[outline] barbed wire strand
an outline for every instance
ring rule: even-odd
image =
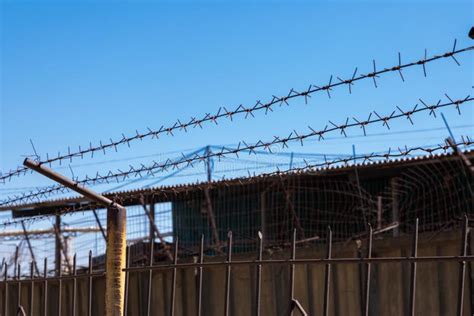
[[[233,110],[229,110],[224,106],[220,107],[215,114],[207,113],[201,118],[192,117],[185,123],[178,119],[175,123],[166,127],[162,126],[157,130],[153,130],[147,126],[147,132],[139,133],[137,129],[134,136],[128,137],[123,134],[120,140],[115,141],[110,138],[110,143],[99,141],[99,145],[94,146],[89,141],[89,148],[83,148],[79,146],[77,151],[72,151],[70,145],[67,150],[67,154],[58,153],[54,158],[47,154],[43,161],[34,148],[33,158],[41,164],[51,164],[58,161],[60,165],[65,160],[72,162],[73,158],[79,158],[83,159],[86,154],[91,154],[92,159],[95,152],[102,151],[105,155],[107,151],[113,148],[117,153],[119,146],[126,144],[130,148],[130,143],[138,140],[142,140],[146,138],[157,139],[163,134],[174,136],[174,131],[183,131],[187,132],[189,128],[203,127],[203,124],[207,122],[218,124],[218,120],[228,118],[232,121],[234,116],[239,115],[244,115],[245,120],[249,117],[254,117],[254,113],[258,111],[272,112],[275,105],[290,105],[289,101],[295,98],[304,97],[306,105],[311,95],[318,92],[326,91],[329,98],[331,97],[331,90],[337,86],[347,85],[351,94],[354,83],[368,78],[372,78],[375,88],[379,87],[376,80],[380,75],[391,72],[398,72],[402,81],[406,81],[401,70],[411,67],[418,66],[423,66],[423,72],[426,78],[426,64],[440,59],[451,58],[459,67],[460,63],[455,56],[474,49],[474,45],[460,49],[456,49],[456,39],[454,42],[452,50],[440,55],[434,55],[427,58],[427,51],[425,48],[425,54],[423,59],[403,64],[401,60],[401,54],[398,52],[398,65],[380,70],[377,70],[375,60],[373,60],[373,71],[369,73],[357,76],[358,68],[356,68],[349,80],[337,77],[338,82],[333,82],[333,76],[331,75],[328,83],[321,86],[310,84],[308,88],[300,92],[293,89],[289,90],[288,94],[278,97],[274,95],[269,102],[263,103],[259,100],[252,106],[246,107],[241,104]],[[15,170],[11,170],[3,175],[0,171],[0,183],[5,183],[10,180],[15,176],[25,175],[29,170],[22,166],[18,166]]]
[[[305,172],[309,174],[322,174],[330,169],[339,166],[349,167],[355,165],[364,165],[373,164],[407,157],[411,157],[418,152],[418,156],[422,154],[431,156],[437,154],[452,152],[452,146],[446,141],[436,146],[428,147],[399,147],[394,151],[390,146],[387,152],[381,153],[372,153],[334,159],[312,164],[307,163],[302,167],[295,167],[284,170],[278,169],[275,171],[252,176],[252,175],[230,179],[222,180],[228,183],[233,182],[242,185],[258,181],[262,181],[266,178],[274,176],[283,176]],[[19,225],[21,221],[28,222],[33,222],[51,217],[52,216],[70,214],[74,212],[85,211],[94,207],[86,204],[79,207],[66,206],[59,211],[48,214],[36,215],[26,219],[14,220],[7,220],[0,223],[0,226],[4,226]],[[176,194],[201,188],[202,185],[208,187],[213,184],[207,182],[190,185],[170,187],[160,189],[160,193],[169,193]],[[454,146],[464,146],[468,148],[474,145],[474,141],[468,136],[461,136],[461,141],[458,141]],[[143,195],[143,192],[129,192],[126,196],[131,197],[137,195]]]
[[[83,179],[73,178],[80,185],[107,183],[114,181],[118,183],[125,180],[131,176],[143,178],[143,174],[154,176],[155,173],[166,171],[170,168],[173,170],[177,169],[182,165],[194,167],[192,166],[196,161],[201,162],[210,158],[216,158],[220,159],[225,156],[234,154],[238,157],[240,152],[246,152],[256,154],[256,149],[262,149],[271,153],[272,151],[272,146],[279,144],[284,148],[288,148],[288,142],[298,141],[303,147],[305,139],[317,136],[319,141],[328,133],[338,131],[347,138],[347,128],[359,127],[363,129],[366,136],[366,128],[369,124],[382,123],[382,126],[390,130],[389,122],[394,119],[405,117],[413,126],[414,122],[412,116],[417,113],[428,111],[429,115],[436,117],[436,110],[449,106],[455,106],[459,114],[461,113],[460,107],[461,105],[474,100],[469,95],[462,99],[454,100],[446,94],[446,98],[450,101],[442,104],[440,99],[434,104],[430,105],[421,99],[419,99],[423,106],[419,108],[418,103],[406,112],[399,107],[388,115],[381,115],[375,111],[370,113],[367,120],[358,120],[353,117],[353,123],[349,123],[349,118],[346,119],[345,123],[337,125],[331,121],[328,122],[334,127],[326,125],[324,129],[317,131],[308,125],[310,132],[303,134],[299,134],[295,130],[286,137],[280,137],[274,136],[274,140],[265,142],[260,140],[253,144],[249,144],[244,141],[240,141],[236,148],[230,148],[223,145],[220,150],[216,151],[209,150],[202,154],[196,152],[192,155],[185,155],[183,152],[180,159],[173,161],[169,158],[163,163],[159,163],[153,160],[153,164],[146,166],[142,163],[139,168],[130,165],[128,170],[117,169],[118,173],[110,170],[103,176],[98,171],[94,177],[87,176]],[[33,191],[10,197],[0,203],[0,206],[9,205],[13,205],[27,201],[37,200],[40,198],[49,196],[56,192],[64,193],[69,192],[68,189],[60,185],[47,186]],[[372,118],[374,113],[376,118]]]

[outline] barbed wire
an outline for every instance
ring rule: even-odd
[[[182,153],[182,158],[175,160],[167,159],[164,163],[159,163],[155,161],[150,165],[146,166],[142,163],[140,167],[129,166],[129,169],[124,171],[120,169],[116,172],[109,171],[103,176],[98,171],[94,177],[85,176],[83,180],[73,179],[80,185],[108,183],[112,181],[117,182],[123,181],[131,176],[135,177],[152,176],[159,172],[177,169],[183,165],[187,167],[193,167],[195,162],[201,162],[211,158],[216,158],[220,159],[225,156],[235,154],[238,158],[240,152],[246,152],[256,154],[257,149],[263,150],[272,153],[272,147],[278,144],[284,148],[288,148],[288,142],[298,141],[303,147],[305,139],[313,137],[317,137],[318,141],[322,140],[327,133],[338,131],[347,138],[347,129],[357,127],[362,128],[365,136],[367,126],[372,124],[381,123],[383,127],[390,129],[389,121],[399,118],[405,118],[412,124],[414,124],[413,115],[422,112],[428,112],[430,116],[436,117],[436,111],[441,108],[449,106],[455,106],[459,114],[461,114],[460,106],[466,103],[474,100],[469,95],[462,99],[454,100],[449,95],[445,94],[449,102],[441,103],[441,99],[433,104],[428,104],[420,98],[421,107],[417,104],[407,111],[402,109],[398,106],[388,115],[381,115],[375,111],[371,112],[368,116],[367,120],[359,120],[353,117],[353,122],[349,122],[349,118],[342,124],[336,124],[330,120],[323,130],[316,130],[308,125],[309,132],[300,134],[295,130],[286,137],[280,137],[274,136],[274,140],[265,142],[260,140],[253,144],[249,144],[244,141],[240,141],[235,149],[223,146],[217,152],[210,149],[202,154],[196,152],[192,155],[186,155]],[[42,198],[46,198],[56,192],[65,193],[70,191],[61,185],[52,185],[8,198],[0,203],[0,206],[11,205],[15,205],[29,201],[36,201]],[[333,127],[328,127],[330,123]]]
[[[406,146],[393,150],[390,146],[387,151],[379,153],[374,153],[355,155],[348,157],[346,156],[339,158],[311,164],[307,163],[301,167],[295,167],[284,170],[278,169],[274,171],[257,175],[251,175],[229,179],[224,179],[218,182],[204,182],[191,185],[179,186],[160,188],[160,194],[172,194],[174,195],[192,190],[207,188],[217,185],[221,185],[223,180],[225,186],[234,183],[242,185],[259,181],[263,181],[267,178],[278,176],[289,176],[300,173],[305,172],[309,174],[322,174],[330,169],[339,166],[347,167],[358,164],[367,165],[383,161],[388,161],[401,158],[425,155],[431,156],[437,154],[452,152],[452,145],[446,141],[435,146],[427,147],[418,146],[409,148]],[[71,206],[62,207],[59,211],[48,214],[37,215],[26,218],[15,220],[5,220],[0,225],[4,227],[8,226],[21,224],[21,222],[33,222],[46,219],[52,216],[70,214],[75,212],[86,211],[95,207],[86,204],[79,207]],[[461,136],[461,141],[455,142],[455,146],[463,146],[468,150],[474,145],[474,141],[468,136]],[[136,192],[128,192],[126,197],[143,196],[143,192],[138,191]],[[113,195],[113,192],[108,195]]]
[[[446,98],[450,101],[442,104],[440,99],[435,103],[430,105],[421,99],[419,99],[423,107],[413,106],[410,110],[406,111],[397,106],[396,110],[392,111],[390,115],[381,115],[375,111],[371,112],[368,116],[367,120],[359,120],[353,117],[353,122],[349,123],[349,118],[342,124],[336,124],[330,121],[323,130],[316,130],[308,125],[309,133],[299,133],[295,130],[286,137],[280,137],[274,136],[274,140],[265,142],[260,140],[253,144],[249,144],[244,141],[240,141],[235,149],[223,146],[217,151],[209,150],[202,154],[196,152],[192,155],[186,155],[181,152],[181,158],[174,161],[168,158],[165,162],[161,163],[155,161],[150,165],[146,166],[142,163],[140,167],[129,166],[129,169],[124,171],[120,169],[116,172],[109,171],[103,176],[98,171],[94,177],[85,176],[83,180],[73,179],[80,185],[108,183],[113,181],[118,183],[125,180],[131,176],[136,177],[143,177],[143,173],[152,176],[159,172],[178,169],[182,165],[193,167],[195,162],[201,162],[211,158],[216,158],[220,159],[225,156],[234,154],[238,157],[240,152],[246,152],[256,154],[256,149],[260,149],[272,153],[272,147],[278,144],[284,148],[288,148],[288,142],[299,141],[302,147],[306,138],[317,137],[319,141],[323,139],[326,134],[334,131],[338,131],[347,138],[347,129],[355,127],[362,128],[365,136],[367,126],[371,124],[382,123],[383,127],[390,129],[389,122],[394,119],[405,117],[411,124],[415,124],[412,117],[415,113],[428,112],[430,116],[436,117],[436,110],[449,106],[455,106],[459,114],[461,114],[460,106],[466,103],[474,100],[469,95],[462,99],[454,100],[446,94]],[[35,201],[42,198],[46,198],[56,192],[65,193],[70,191],[61,185],[52,185],[9,198],[0,202],[0,206],[11,205],[17,205],[26,201]],[[330,123],[333,127],[328,127]]]
[[[113,148],[116,152],[119,146],[126,145],[130,148],[130,143],[138,140],[142,140],[146,138],[157,139],[163,134],[174,136],[174,132],[179,131],[183,131],[187,132],[188,128],[194,128],[198,127],[202,128],[203,124],[208,122],[217,124],[220,119],[228,118],[232,121],[234,116],[239,115],[243,115],[245,119],[249,117],[254,117],[254,113],[258,111],[264,111],[265,113],[272,112],[275,105],[290,105],[289,101],[295,98],[304,97],[306,104],[313,93],[325,91],[330,99],[332,89],[339,86],[347,85],[351,94],[354,83],[371,77],[375,87],[378,87],[376,79],[380,77],[380,75],[391,72],[398,72],[402,81],[405,81],[402,71],[403,69],[416,66],[422,66],[424,75],[426,78],[426,64],[439,59],[450,58],[458,65],[461,63],[454,56],[474,49],[474,45],[456,50],[456,45],[457,41],[455,40],[451,51],[438,55],[427,57],[427,50],[425,49],[424,58],[417,61],[402,64],[400,52],[398,55],[398,65],[378,70],[374,59],[372,63],[373,67],[373,71],[366,74],[361,74],[357,76],[358,68],[356,67],[350,79],[344,79],[336,77],[339,82],[333,82],[333,76],[331,75],[329,81],[326,85],[316,85],[310,84],[308,88],[299,92],[292,88],[288,93],[279,97],[273,95],[270,101],[263,103],[259,100],[252,106],[246,107],[241,104],[233,110],[229,110],[224,106],[220,107],[215,114],[207,113],[202,118],[192,117],[186,123],[178,119],[175,123],[166,127],[163,125],[157,130],[153,130],[147,127],[147,132],[141,133],[137,130],[135,135],[128,137],[123,134],[120,140],[115,141],[110,138],[108,143],[100,141],[99,145],[93,146],[90,141],[88,148],[83,148],[79,146],[77,151],[72,151],[69,146],[65,155],[59,152],[55,158],[46,153],[46,159],[41,160],[33,145],[34,153],[33,157],[41,164],[51,164],[54,162],[62,163],[65,159],[72,163],[72,158],[79,158],[83,159],[85,155],[90,153],[92,159],[95,152],[103,152],[105,155],[107,151]],[[25,175],[29,170],[22,166],[18,166],[15,170],[11,170],[5,174],[0,174],[0,183],[5,183],[10,180],[15,176]]]

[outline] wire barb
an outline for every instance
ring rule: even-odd
[[[346,118],[345,122],[341,124],[337,124],[331,121],[328,122],[334,127],[328,128],[327,124],[323,130],[318,131],[310,127],[310,131],[304,134],[300,134],[294,130],[286,137],[282,137],[274,136],[273,140],[269,141],[264,141],[260,140],[255,143],[248,143],[243,140],[238,144],[237,148],[221,147],[219,151],[207,151],[203,154],[196,153],[192,156],[181,154],[180,158],[176,160],[167,159],[164,163],[153,162],[153,164],[146,166],[142,165],[138,167],[129,166],[127,170],[118,169],[118,172],[109,171],[106,175],[100,175],[98,172],[95,177],[89,177],[77,182],[82,185],[106,183],[110,180],[114,180],[117,182],[123,181],[131,176],[136,177],[141,177],[145,174],[152,172],[166,172],[168,169],[175,170],[183,166],[189,166],[198,161],[204,161],[211,158],[219,158],[235,154],[238,158],[238,153],[247,151],[249,155],[253,154],[257,155],[257,149],[262,149],[271,153],[272,146],[279,144],[283,148],[289,148],[288,143],[298,141],[303,147],[305,139],[317,137],[318,141],[324,138],[325,134],[338,131],[342,135],[347,136],[347,129],[355,127],[362,127],[365,133],[365,129],[367,125],[381,123],[390,130],[389,122],[394,119],[406,117],[412,123],[411,116],[416,113],[427,112],[436,116],[435,110],[449,106],[458,106],[465,103],[474,101],[474,99],[468,96],[463,99],[442,103],[440,99],[436,104],[429,105],[420,99],[424,106],[419,108],[415,105],[411,110],[406,112],[397,107],[400,112],[392,111],[390,115],[381,115],[374,110],[376,118],[372,118],[370,114],[368,120],[362,122],[355,120],[355,123],[349,123],[349,118]],[[26,201],[32,201],[39,197],[52,194],[62,189],[58,184],[53,186],[39,189],[36,193],[32,193],[19,197],[14,196],[0,202],[0,206],[16,204]]]
[[[426,64],[440,59],[447,58],[453,59],[458,65],[459,63],[454,56],[472,50],[474,46],[470,46],[462,49],[456,49],[456,39],[453,48],[444,54],[428,57],[426,48],[424,58],[420,60],[402,64],[400,52],[398,55],[398,65],[388,68],[377,70],[375,60],[373,60],[373,71],[367,75],[361,74],[357,76],[358,68],[355,69],[352,75],[349,79],[344,79],[337,77],[340,82],[333,83],[333,76],[330,76],[328,84],[322,86],[310,85],[308,89],[301,92],[291,89],[288,94],[278,97],[274,95],[269,102],[264,103],[259,100],[253,107],[246,107],[239,105],[235,110],[228,110],[224,107],[220,107],[215,115],[207,113],[200,119],[193,117],[187,122],[182,122],[179,120],[167,127],[162,126],[157,130],[153,130],[147,126],[147,132],[141,133],[137,131],[135,135],[128,137],[123,134],[121,139],[117,141],[110,139],[110,143],[104,143],[100,140],[98,146],[94,146],[89,141],[89,147],[75,151],[70,151],[66,154],[62,156],[59,152],[56,157],[47,156],[46,160],[42,160],[34,148],[36,160],[42,163],[50,165],[54,162],[58,162],[61,166],[62,161],[67,159],[71,162],[73,158],[84,158],[84,155],[90,153],[90,157],[94,159],[94,152],[101,151],[106,155],[106,151],[113,148],[116,152],[119,145],[126,145],[129,147],[132,142],[146,138],[157,139],[163,134],[174,136],[174,131],[186,131],[190,127],[196,128],[197,127],[203,128],[204,123],[209,122],[217,124],[218,120],[228,117],[232,122],[235,115],[241,115],[245,118],[254,117],[254,113],[258,111],[262,111],[266,114],[273,111],[272,106],[277,104],[281,105],[285,104],[289,106],[289,101],[295,98],[304,97],[306,103],[312,94],[325,91],[330,99],[331,97],[330,91],[339,86],[347,85],[350,93],[352,93],[352,86],[358,81],[371,78],[376,88],[378,85],[376,79],[382,75],[391,72],[398,72],[403,82],[405,80],[401,70],[418,65],[423,65],[424,74],[426,77]],[[12,177],[26,174],[27,170],[22,166],[5,173],[0,174],[0,182],[4,184],[7,180],[11,181]]]

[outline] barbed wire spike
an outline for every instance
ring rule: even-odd
[[[89,141],[89,148],[69,153],[63,156],[59,155],[39,162],[48,164],[49,165],[53,162],[57,162],[61,165],[62,160],[78,157],[84,158],[84,154],[91,153],[91,158],[94,158],[94,152],[100,150],[104,152],[109,148],[124,144],[130,145],[130,142],[138,139],[142,140],[146,137],[157,138],[164,133],[171,135],[174,130],[190,126],[203,128],[202,123],[209,121],[216,121],[221,118],[228,117],[232,119],[232,116],[236,114],[242,114],[248,117],[255,111],[259,110],[272,111],[271,106],[278,103],[289,105],[288,101],[293,98],[304,96],[306,101],[312,93],[325,91],[331,99],[331,90],[335,87],[347,84],[350,92],[355,81],[361,80],[371,77],[373,81],[380,75],[394,71],[398,71],[400,76],[404,82],[405,80],[402,73],[402,69],[418,65],[422,65],[426,77],[426,63],[443,58],[453,58],[457,61],[454,55],[473,50],[474,46],[458,49],[456,47],[456,39],[452,48],[449,52],[439,55],[434,55],[428,58],[426,48],[424,59],[414,62],[402,64],[400,52],[398,53],[399,65],[389,68],[385,68],[381,70],[377,70],[375,62],[373,59],[374,72],[367,75],[362,74],[357,76],[357,67],[350,79],[345,79],[339,78],[339,82],[334,83],[331,76],[327,85],[321,87],[316,85],[312,85],[313,88],[299,92],[294,89],[290,89],[289,93],[285,96],[281,97],[275,97],[269,102],[265,103],[261,102],[249,109],[241,105],[233,111],[227,111],[223,114],[218,111],[218,115],[207,115],[201,119],[192,119],[188,124],[178,123],[166,128],[162,127],[158,130],[151,130],[149,127],[147,132],[143,134],[138,133],[131,137],[110,143],[102,144],[94,147]],[[15,170],[8,173],[3,173],[0,177],[2,183],[5,179],[26,174],[24,167],[19,167]]]

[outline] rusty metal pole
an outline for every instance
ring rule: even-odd
[[[122,206],[107,198],[93,191],[82,186],[70,179],[33,160],[27,158],[24,162],[25,166],[49,178],[82,195],[88,199],[99,204],[107,209],[107,239],[106,262],[106,291],[105,295],[106,299],[105,306],[107,316],[122,316],[124,303],[125,278],[125,274],[123,270],[125,268],[126,240],[126,209]]]
[[[107,210],[107,233],[106,256],[106,316],[122,316],[123,314],[125,282],[125,274],[123,270],[125,268],[126,260],[126,209],[121,206],[119,207],[109,207]]]

